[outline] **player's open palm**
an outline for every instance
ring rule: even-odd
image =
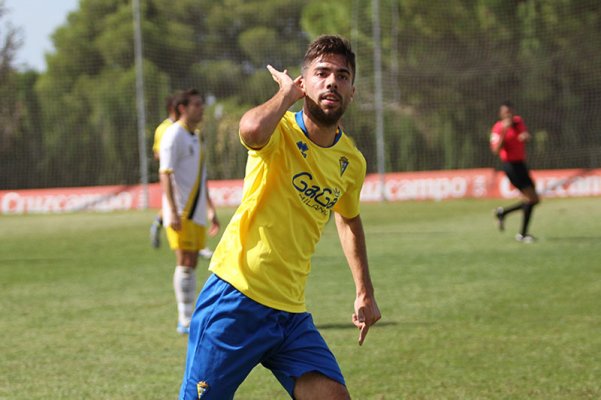
[[[287,70],[279,71],[274,68],[270,65],[267,65],[267,68],[271,74],[273,79],[286,94],[291,97],[293,101],[297,101],[305,96],[305,93],[301,85],[301,81],[302,77],[300,76],[294,79],[288,75]]]
[[[363,343],[370,327],[378,321],[381,317],[381,313],[373,296],[368,297],[366,296],[358,296],[355,301],[354,307],[355,311],[352,316],[352,321],[355,326],[360,329],[359,339],[358,341],[360,346]]]

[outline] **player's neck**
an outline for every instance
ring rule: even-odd
[[[191,122],[186,119],[187,118],[182,117],[177,121],[182,127],[188,131],[188,132],[193,133],[196,127],[196,124],[189,123]]]
[[[320,125],[316,123],[303,112],[303,120],[305,124],[306,132],[310,140],[314,143],[321,147],[329,147],[333,145],[336,139],[339,129],[337,124],[329,126]]]

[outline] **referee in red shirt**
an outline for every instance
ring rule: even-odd
[[[514,113],[512,104],[507,101],[500,106],[499,113],[500,120],[493,125],[490,140],[491,149],[494,154],[498,154],[503,164],[502,168],[510,181],[521,193],[523,198],[520,202],[506,208],[499,207],[494,211],[500,231],[504,231],[504,220],[507,215],[518,210],[523,210],[523,219],[521,232],[516,235],[516,240],[525,243],[531,243],[536,239],[528,233],[528,227],[534,206],[539,203],[540,199],[535,189],[535,184],[530,175],[525,162],[526,157],[525,144],[531,137],[522,118]]]

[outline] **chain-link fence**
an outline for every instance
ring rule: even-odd
[[[595,0],[564,1],[450,0],[445,1],[379,0],[380,15],[384,124],[385,172],[483,167],[495,166],[497,162],[488,149],[489,132],[501,101],[511,99],[533,135],[528,158],[533,168],[589,168],[601,166],[601,74],[601,3]],[[322,33],[340,34],[351,39],[358,58],[357,94],[342,123],[367,158],[369,172],[375,172],[377,163],[374,79],[373,0],[333,1],[243,0],[141,0],[146,128],[150,181],[157,180],[157,167],[150,150],[154,128],[165,118],[164,97],[176,90],[195,86],[205,94],[208,103],[202,128],[210,147],[209,174],[212,179],[242,178],[246,156],[238,138],[238,120],[245,110],[268,99],[278,89],[264,65],[287,68],[292,76],[299,73],[303,52],[311,39]],[[52,36],[56,50],[47,56],[48,70],[40,73],[9,70],[0,83],[3,95],[0,113],[0,187],[17,188],[138,183],[141,177],[137,137],[132,4],[127,0],[81,0],[78,8]]]

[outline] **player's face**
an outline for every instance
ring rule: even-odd
[[[197,123],[201,122],[203,117],[204,107],[202,100],[199,96],[192,96],[186,108],[186,112],[188,120],[192,123]]]
[[[501,106],[499,110],[499,116],[501,120],[514,118],[513,117],[513,110],[509,107],[505,106]]]
[[[354,94],[355,89],[352,83],[353,76],[344,56],[340,55],[326,55],[312,61],[303,73],[303,86],[305,93],[305,103],[307,110],[316,121],[328,125],[336,125],[344,113]]]

